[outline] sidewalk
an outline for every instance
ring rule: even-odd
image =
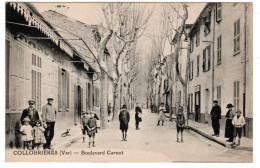
[[[200,123],[196,122],[192,120],[188,120],[189,128],[190,129],[195,132],[207,138],[208,139],[217,143],[231,149],[240,150],[253,151],[253,139],[247,138],[248,137],[243,137],[241,138],[241,142],[240,146],[233,148],[232,148],[231,143],[225,141],[228,139],[224,137],[225,130],[220,130],[220,136],[218,137],[212,136],[213,132],[213,129],[211,125]],[[166,114],[166,117],[169,118],[169,114]]]

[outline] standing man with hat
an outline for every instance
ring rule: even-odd
[[[235,115],[235,111],[234,113],[233,108],[234,106],[232,104],[228,104],[226,108],[228,108],[229,109],[227,113],[226,112],[226,116],[227,120],[226,118],[225,134],[225,138],[230,138],[226,141],[229,142],[233,142],[233,135],[234,127],[232,123],[232,121]]]
[[[214,100],[216,101],[213,101],[213,106],[210,114],[211,116],[212,121],[212,125],[214,132],[215,133],[211,136],[215,136],[219,137],[220,128],[220,124],[219,121],[221,118],[221,108],[218,104],[218,101]]]
[[[51,142],[54,136],[54,130],[55,122],[57,114],[57,112],[55,108],[53,106],[53,98],[49,98],[47,99],[48,103],[44,106],[43,105],[42,112],[42,117],[43,125],[45,128],[46,129],[44,134],[47,142],[44,148],[51,149]]]
[[[38,112],[34,107],[35,102],[34,100],[30,100],[28,101],[29,107],[23,110],[22,115],[20,119],[20,120],[23,126],[24,124],[24,118],[28,117],[30,120],[29,124],[33,127],[35,126],[36,122],[37,121],[39,120],[39,116]]]
[[[242,133],[242,129],[245,124],[245,120],[243,116],[240,114],[242,114],[241,110],[237,110],[236,114],[237,115],[233,118],[232,123],[234,126],[234,137],[233,141],[232,146],[239,146],[240,144]],[[238,142],[236,145],[235,141],[236,143],[236,136],[238,136],[239,140],[238,138]]]

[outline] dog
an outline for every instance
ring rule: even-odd
[[[61,138],[62,137],[70,136],[70,129],[67,129],[67,131],[61,134]]]

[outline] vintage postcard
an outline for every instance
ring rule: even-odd
[[[217,163],[228,162],[253,163],[253,2],[198,2],[194,3],[184,2],[150,3],[126,2],[108,2],[98,3],[80,2],[76,3],[62,2],[5,2],[5,27],[5,157],[6,162],[212,162]]]

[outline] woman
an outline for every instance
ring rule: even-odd
[[[164,113],[166,112],[166,108],[164,107],[164,103],[161,103],[161,106],[159,108],[159,115],[157,127],[158,126],[160,125],[160,121],[162,121],[162,126],[163,126],[165,118],[165,114]]]
[[[234,118],[235,114],[234,110],[233,112],[233,107],[235,107],[231,104],[228,104],[226,108],[228,108],[229,109],[227,113],[226,114],[226,119],[227,117],[226,121],[225,134],[225,138],[230,138],[226,141],[229,142],[233,142],[233,137],[234,127],[232,123],[232,119]]]
[[[124,105],[123,104],[122,109],[119,115],[120,127],[121,132],[122,130],[122,141],[127,141],[126,137],[127,137],[128,124],[130,120],[130,115],[128,111],[127,112],[127,107],[128,106]]]

